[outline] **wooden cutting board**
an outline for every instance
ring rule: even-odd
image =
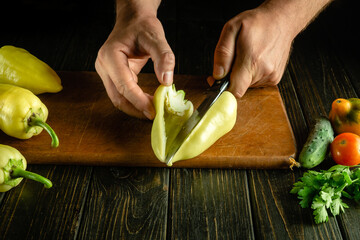
[[[0,137],[1,143],[10,145],[18,149],[26,158],[29,164],[65,164],[130,166],[155,167],[165,167],[167,166],[156,159],[151,147],[150,138],[152,122],[148,120],[142,120],[127,116],[114,107],[108,97],[99,76],[94,72],[59,72],[64,89],[56,94],[42,94],[38,96],[49,109],[49,116],[47,122],[56,132],[60,141],[59,147],[55,149],[50,148],[50,136],[44,131],[39,135],[27,140],[19,140],[8,136],[1,132]],[[249,89],[243,98],[238,100],[238,115],[236,124],[233,130],[220,139],[204,153],[193,159],[176,162],[172,167],[203,168],[285,168],[289,166],[289,157],[294,156],[296,150],[294,137],[277,86],[258,89]],[[186,93],[186,98],[192,101],[196,108],[204,97],[204,91],[207,87],[205,76],[175,75],[174,80],[177,89],[183,89]],[[154,74],[139,74],[139,83],[145,92],[153,94],[159,84]]]

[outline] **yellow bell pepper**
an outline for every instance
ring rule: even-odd
[[[51,147],[56,147],[60,144],[57,136],[51,127],[47,124],[45,122],[48,116],[48,108],[42,103],[40,99],[29,90],[19,87],[7,84],[0,84],[0,129],[8,135],[20,139],[28,139],[35,135],[39,135],[44,128],[49,133],[52,139]]]
[[[186,121],[193,114],[193,104],[189,101],[184,99],[185,94],[184,91],[176,91],[175,86],[167,86],[160,85],[156,91],[153,99],[156,112],[155,118],[153,122],[151,136],[151,142],[152,148],[156,156],[161,162],[165,162],[165,158],[170,146]],[[220,138],[231,130],[235,124],[237,115],[237,100],[230,92],[225,91],[211,107],[183,143],[173,158],[169,166],[176,161],[194,158],[199,155],[211,146]]]
[[[34,180],[44,184],[45,188],[52,188],[52,182],[48,179],[37,174],[32,172],[26,171],[27,163],[25,157],[16,149],[10,146],[0,144],[0,192],[5,192],[16,186],[21,182],[23,178]]]
[[[360,136],[360,99],[356,98],[352,98],[346,99],[340,98],[333,101],[331,110],[329,114],[329,118],[336,133],[338,134],[346,132],[350,132],[356,134]]]
[[[0,83],[10,84],[25,88],[31,91],[35,94],[39,94],[47,92],[54,93],[58,92],[62,90],[61,80],[54,70],[45,63],[34,56],[24,49],[11,46],[7,45],[0,48]]]

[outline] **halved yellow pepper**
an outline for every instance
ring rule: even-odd
[[[152,127],[151,138],[152,148],[156,156],[161,162],[165,162],[165,158],[171,144],[186,121],[190,117],[193,112],[193,104],[189,101],[184,99],[185,94],[184,91],[176,91],[175,86],[167,86],[159,86],[154,95],[154,102],[156,114]],[[237,100],[230,92],[225,91],[211,107],[186,139],[177,152],[169,165],[177,161],[193,158],[199,155],[211,146],[220,138],[231,130],[235,125],[237,114]]]

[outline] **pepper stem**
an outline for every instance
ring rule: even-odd
[[[52,182],[48,179],[42,176],[32,172],[24,170],[18,167],[14,167],[16,168],[13,168],[10,174],[12,178],[18,178],[20,177],[36,181],[42,183],[43,183],[45,188],[51,188],[52,186]]]
[[[34,114],[29,119],[29,120],[28,124],[31,126],[37,126],[41,127],[46,130],[49,134],[52,140],[51,145],[51,146],[55,148],[58,147],[59,143],[59,140],[54,130],[45,122]]]

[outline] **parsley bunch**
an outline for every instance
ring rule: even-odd
[[[299,199],[301,200],[299,204],[304,208],[311,207],[313,210],[314,219],[316,224],[328,221],[328,211],[330,211],[334,217],[345,210],[344,209],[349,207],[341,198],[344,197],[358,201],[360,198],[360,168],[350,169],[348,166],[336,165],[327,170],[322,170],[319,172],[311,170],[305,172],[298,182],[295,182],[290,193],[297,194]]]

